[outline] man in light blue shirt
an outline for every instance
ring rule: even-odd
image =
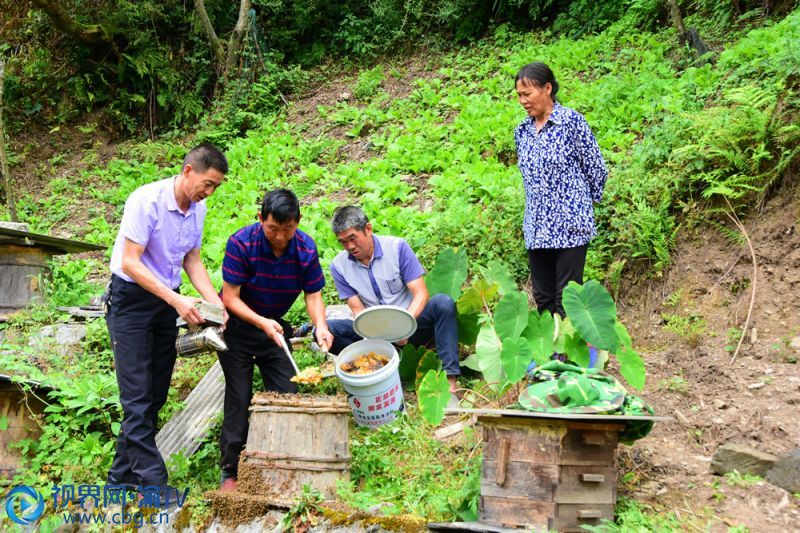
[[[408,342],[415,346],[424,345],[434,339],[440,360],[449,380],[451,392],[457,389],[456,381],[460,371],[458,352],[458,335],[455,304],[448,295],[437,294],[430,298],[424,280],[425,270],[406,241],[399,237],[375,235],[365,214],[359,207],[348,206],[337,209],[332,220],[332,229],[345,250],[338,255],[331,264],[331,273],[340,298],[345,300],[355,316],[366,308],[378,305],[393,305],[407,309],[417,320],[417,331],[409,338],[397,343],[402,345]],[[353,320],[328,320],[328,326],[335,339],[331,351],[336,354],[349,345],[362,339],[353,331]]]

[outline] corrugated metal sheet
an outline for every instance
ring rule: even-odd
[[[225,383],[223,373],[220,365],[217,360],[185,400],[183,409],[172,417],[157,434],[156,443],[161,454],[165,461],[174,454],[180,453],[188,457],[195,452],[212,427],[214,421],[223,408]]]

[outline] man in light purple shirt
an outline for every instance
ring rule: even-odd
[[[201,144],[186,155],[181,172],[176,176],[142,186],[133,192],[126,202],[110,265],[112,276],[106,319],[112,343],[120,400],[124,414],[116,445],[116,453],[108,477],[108,484],[128,486],[162,486],[167,491],[167,470],[155,443],[158,412],[165,403],[176,357],[175,342],[177,334],[176,320],[179,315],[190,324],[200,324],[203,320],[194,305],[200,299],[180,295],[181,269],[185,270],[190,281],[205,300],[218,305],[223,305],[201,260],[200,249],[206,208],[204,200],[220,186],[228,169],[226,157],[213,145]]]

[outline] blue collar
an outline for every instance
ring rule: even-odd
[[[554,124],[561,125],[564,123],[566,111],[566,108],[556,101],[553,106],[553,110],[548,118],[548,122],[552,121]],[[527,125],[535,128],[535,121],[534,117],[527,116],[523,122]]]

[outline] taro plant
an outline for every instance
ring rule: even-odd
[[[540,313],[529,306],[527,294],[519,291],[504,266],[497,262],[489,265],[475,281],[457,299],[461,341],[466,343],[474,335],[475,352],[461,364],[481,372],[487,387],[470,398],[481,398],[485,404],[503,408],[515,402],[531,363],[542,365],[551,359],[554,354],[563,354],[573,363],[583,367],[590,367],[589,343],[598,349],[598,366],[603,367],[611,354],[617,359],[622,377],[636,389],[644,388],[645,370],[641,356],[632,348],[631,339],[624,325],[618,320],[614,301],[606,289],[597,281],[591,280],[582,285],[572,282],[564,289],[563,302],[567,317],[562,319],[547,312]],[[440,424],[449,397],[446,376],[440,370],[430,369],[418,384],[418,400],[421,413],[430,424]],[[452,297],[456,290],[458,278],[466,278],[465,256],[446,249],[440,255],[429,277],[428,287],[431,292],[439,292],[442,286]]]

